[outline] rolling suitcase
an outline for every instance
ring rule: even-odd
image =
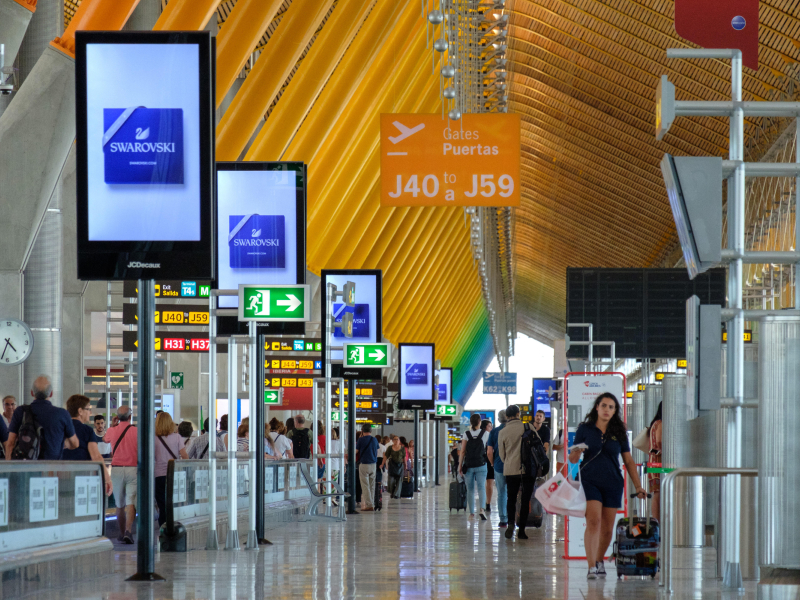
[[[413,498],[414,492],[414,482],[413,471],[407,470],[405,475],[402,481],[400,497],[403,498]]]
[[[532,495],[529,506],[529,512],[526,525],[536,528],[540,528],[542,526],[544,513],[542,505],[536,497]],[[520,509],[522,501],[522,490],[519,490],[517,497],[515,521],[518,525],[520,521]]]
[[[449,508],[451,511],[456,508],[457,512],[464,508],[465,512],[467,508],[467,489],[465,481],[461,478],[456,481],[451,483],[449,489]]]
[[[649,576],[654,579],[658,570],[658,551],[660,543],[660,529],[658,521],[651,517],[651,504],[652,494],[648,494],[647,511],[646,518],[634,517],[630,515],[630,501],[628,505],[628,515],[618,522],[614,547],[615,564],[618,578],[624,576]],[[633,493],[632,498],[637,497]]]
[[[376,481],[374,493],[374,507],[375,511],[381,511],[383,506],[382,497],[382,481]]]

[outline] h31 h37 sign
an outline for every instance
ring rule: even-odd
[[[385,206],[520,206],[520,116],[512,114],[465,114],[460,121],[452,121],[437,114],[381,114],[381,204]]]

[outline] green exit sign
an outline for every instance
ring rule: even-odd
[[[239,289],[238,317],[240,321],[289,322],[305,322],[310,321],[311,305],[310,285],[262,285],[240,284]]]
[[[340,411],[332,411],[331,416],[331,420],[335,422],[339,422],[341,420],[340,417]],[[348,419],[347,413],[344,413],[344,420],[347,421]]]
[[[436,416],[455,416],[457,413],[457,408],[455,404],[437,404],[436,407]]]
[[[278,406],[282,405],[282,395],[281,390],[267,389],[264,393],[264,403],[268,405]]]
[[[391,344],[385,343],[344,343],[343,348],[344,357],[343,359],[343,368],[372,367],[386,368],[391,366]]]

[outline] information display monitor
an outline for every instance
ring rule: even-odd
[[[533,379],[533,407],[534,413],[540,410],[544,411],[545,417],[549,419],[551,416],[550,400],[554,401],[558,400],[558,380],[552,379]]]
[[[213,81],[210,34],[206,32],[76,32],[76,112],[78,273],[79,279],[210,279],[214,278],[213,143]]]
[[[353,313],[353,338],[346,338],[339,328],[334,330],[330,339],[323,335],[322,340],[322,352],[324,358],[327,344],[338,349],[345,343],[377,343],[382,341],[382,270],[321,270],[321,310],[323,329],[327,318],[327,309],[326,292],[328,282],[337,285],[337,290],[341,292],[347,282],[355,282],[355,306],[347,306],[342,298],[335,299],[333,303],[333,313],[335,321],[341,321],[342,315],[348,312]],[[343,358],[342,349],[332,350],[332,360],[340,362]]]
[[[306,241],[306,176],[304,163],[298,162],[217,162],[217,289],[238,289],[239,284],[305,284],[306,263],[305,259]],[[238,307],[238,296],[220,296],[219,307]]]
[[[437,372],[439,377],[437,392],[436,403],[447,404],[452,403],[452,398],[453,368],[442,368]]]
[[[400,381],[399,408],[403,410],[417,409],[422,410],[435,410],[434,389],[434,378],[435,344],[401,343],[399,347],[398,376]]]

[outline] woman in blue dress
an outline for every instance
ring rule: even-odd
[[[586,522],[584,541],[589,570],[587,578],[592,579],[605,576],[604,555],[612,540],[617,511],[622,507],[624,479],[620,464],[620,457],[632,480],[639,498],[645,498],[646,493],[642,486],[631,454],[625,426],[621,416],[621,408],[616,397],[610,393],[602,393],[595,401],[593,407],[577,430],[573,445],[585,444],[588,448],[572,450],[569,456],[570,463],[576,463],[583,454],[583,459],[580,466],[580,479],[587,499]]]

